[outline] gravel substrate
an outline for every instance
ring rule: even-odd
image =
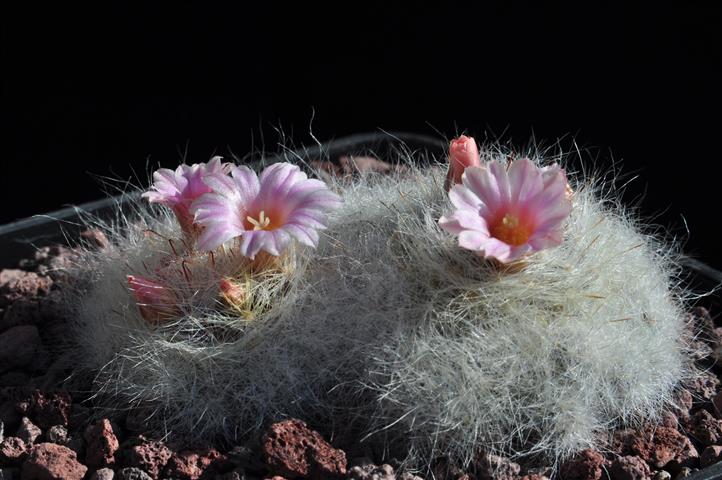
[[[34,258],[22,260],[16,269],[0,270],[0,480],[93,479],[276,479],[308,478],[313,479],[349,478],[361,480],[419,479],[414,474],[401,472],[393,459],[354,458],[330,444],[318,433],[299,420],[291,419],[268,426],[263,436],[248,444],[222,448],[218,445],[180,445],[149,437],[137,415],[120,415],[116,418],[97,418],[86,395],[59,389],[72,370],[57,346],[64,332],[63,320],[56,314],[55,299],[63,279],[62,272],[74,253],[63,246],[39,249]],[[619,430],[614,433],[605,452],[585,450],[559,468],[559,477],[563,479],[668,479],[683,478],[722,459],[722,395],[719,375],[722,371],[715,366],[715,359],[722,354],[722,328],[716,328],[707,310],[698,308],[691,312],[702,333],[697,340],[708,357],[697,359],[706,374],[679,393],[677,410],[667,412],[660,425],[648,425],[639,430]],[[472,470],[465,472],[449,467],[441,457],[427,473],[428,477],[458,480],[513,479],[535,480],[547,478],[551,473],[551,467],[522,465],[497,456],[480,454]],[[89,242],[101,248],[106,241],[100,232],[86,232],[82,235]]]

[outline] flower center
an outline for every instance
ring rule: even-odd
[[[266,215],[264,210],[261,210],[258,215],[258,220],[250,216],[245,217],[250,227],[252,225],[254,231],[265,230],[269,230],[273,228],[268,228],[271,224],[271,218]]]
[[[527,222],[522,221],[519,216],[509,213],[507,213],[490,226],[490,235],[503,242],[513,246],[518,246],[527,242],[533,230],[531,225]]]

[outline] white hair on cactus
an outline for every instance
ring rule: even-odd
[[[455,238],[441,230],[436,220],[451,208],[444,188],[444,167],[410,167],[395,176],[365,175],[351,182],[338,180],[332,187],[345,201],[330,217],[315,251],[294,243],[278,274],[254,280],[253,289],[260,306],[252,319],[219,304],[219,280],[238,267],[238,258],[229,253],[193,262],[190,279],[177,267],[173,286],[185,292],[179,319],[153,329],[141,317],[125,283],[125,274],[141,274],[174,253],[164,238],[182,237],[172,213],[157,206],[133,205],[136,213],[106,228],[113,247],[99,252],[85,250],[75,274],[79,281],[65,302],[74,323],[78,366],[95,373],[99,403],[113,409],[143,405],[157,412],[148,424],[180,438],[219,435],[233,440],[258,431],[268,421],[294,415],[330,432],[347,428],[383,446],[402,445],[409,464],[422,465],[441,452],[466,465],[480,451],[562,458],[593,444],[612,425],[654,418],[669,401],[676,384],[691,372],[684,337],[683,291],[678,287],[675,250],[640,231],[631,217],[597,185],[582,178],[577,184],[563,245],[534,253],[522,269],[504,272],[458,246]],[[481,148],[482,159],[504,161],[507,156],[495,148]],[[401,159],[413,166],[413,157]]]

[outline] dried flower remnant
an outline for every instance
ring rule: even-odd
[[[317,230],[326,228],[326,213],[340,205],[340,197],[329,190],[323,181],[308,178],[297,166],[287,163],[276,163],[266,168],[259,177],[255,172],[247,167],[231,167],[231,177],[223,175],[210,175],[204,180],[213,191],[203,195],[193,203],[191,209],[198,224],[205,227],[198,240],[200,250],[210,251],[230,240],[240,236],[240,253],[253,260],[261,250],[278,257],[287,248],[293,239],[313,248],[317,246],[319,238]]]
[[[453,185],[460,184],[462,180],[462,176],[466,168],[481,165],[480,157],[477,145],[473,137],[468,137],[463,135],[450,141],[449,152],[449,167],[446,178],[444,187],[446,191],[449,191]]]
[[[451,215],[441,217],[439,224],[444,230],[458,236],[460,247],[478,252],[485,258],[491,258],[503,263],[515,261],[528,254],[562,244],[563,226],[571,211],[571,202],[566,193],[568,185],[564,171],[557,165],[544,168],[537,167],[531,160],[524,158],[512,162],[508,170],[498,162],[492,161],[481,167],[471,167],[466,169],[462,177],[462,185],[453,186],[448,196],[456,209]]]
[[[142,196],[152,202],[166,205],[172,209],[176,216],[183,232],[192,237],[196,237],[197,233],[190,209],[192,202],[204,194],[213,191],[205,182],[206,175],[226,175],[230,170],[231,163],[223,163],[220,156],[215,156],[207,164],[203,163],[188,165],[183,164],[177,167],[175,171],[166,168],[162,168],[153,173],[154,182],[150,191],[145,192]]]
[[[174,292],[167,287],[161,284],[142,277],[128,275],[127,278],[128,285],[137,303],[141,315],[145,320],[154,325],[158,325],[176,316],[180,313],[178,307],[178,299]]]

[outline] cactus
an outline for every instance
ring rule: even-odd
[[[521,262],[505,266],[463,248],[437,222],[452,210],[444,185],[460,181],[457,172],[447,174],[443,165],[416,167],[411,157],[401,159],[411,166],[387,177],[369,173],[353,180],[332,180],[330,187],[344,202],[327,216],[320,238],[288,243],[282,253],[271,246],[265,251],[214,234],[212,221],[193,226],[179,220],[172,207],[141,202],[133,205],[134,214],[105,227],[112,246],[101,251],[84,250],[66,303],[74,328],[79,370],[93,372],[99,403],[110,409],[150,408],[148,425],[178,438],[219,437],[235,441],[258,432],[267,422],[294,415],[328,432],[361,436],[383,448],[400,445],[410,465],[421,466],[442,453],[464,466],[480,452],[562,459],[583,448],[598,445],[610,426],[653,420],[670,403],[676,384],[693,374],[686,340],[685,292],[678,284],[677,250],[642,230],[635,219],[594,178],[571,179],[571,213],[559,244],[524,257]],[[483,147],[479,158],[503,165],[507,159],[498,147]],[[195,221],[203,220],[222,200],[206,198],[195,211]],[[267,220],[258,213],[248,230],[262,229]],[[207,182],[222,191],[231,177]],[[550,165],[549,161],[531,154],[533,165]],[[202,239],[203,250],[192,245],[192,238]]]

